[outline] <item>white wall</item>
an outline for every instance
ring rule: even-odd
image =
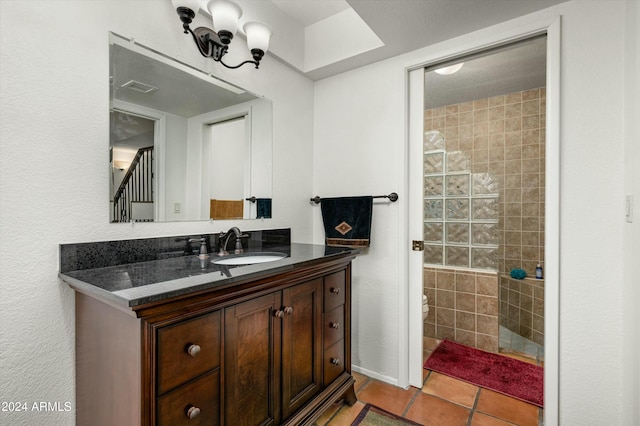
[[[273,100],[274,168],[274,219],[266,220],[206,222],[108,224],[108,145],[109,129],[108,106],[108,31],[134,37],[139,42],[198,64],[208,61],[198,55],[190,37],[182,33],[180,22],[169,0],[103,1],[0,1],[0,383],[0,401],[74,402],[74,293],[58,279],[58,244],[62,243],[219,232],[235,224],[246,230],[291,226],[293,238],[300,242],[310,242],[312,230],[312,209],[306,201],[312,194],[312,139],[313,83],[270,57],[265,58],[259,70],[249,67],[233,71],[212,63],[207,65],[214,74]],[[31,412],[15,414],[0,412],[0,424],[23,425],[74,425],[74,412]],[[241,52],[248,54],[239,37],[228,62],[235,63]]]
[[[382,195],[399,191],[403,171],[398,168],[398,159],[403,153],[403,129],[398,127],[403,112],[399,107],[399,73],[395,61],[387,61],[317,82],[314,109],[314,194],[323,197],[337,196]],[[395,384],[398,377],[398,313],[397,305],[399,285],[398,242],[403,236],[398,234],[398,225],[401,220],[399,203],[374,200],[371,245],[353,262],[353,319],[352,362],[363,372]],[[325,244],[319,205],[314,210],[316,244]]]
[[[638,277],[637,262],[640,257],[640,95],[640,29],[640,4],[635,0],[628,0],[626,14],[626,37],[624,69],[625,75],[625,138],[624,165],[625,173],[624,194],[633,195],[634,200],[632,223],[624,223],[624,288],[622,296],[623,300],[623,338],[622,363],[628,370],[628,374],[623,374],[623,424],[640,426],[640,333],[638,329],[640,322],[640,310],[637,305],[640,300],[640,278]]]
[[[625,1],[592,0],[569,2],[516,21],[525,23],[540,16],[562,15],[561,57],[561,181],[560,331],[559,424],[628,425],[630,405],[639,394],[622,394],[632,387],[628,376],[637,360],[623,354],[630,346],[623,337],[638,336],[638,323],[623,324],[624,297],[638,294],[623,278],[623,193],[625,80],[622,66],[625,54]],[[413,59],[418,63],[441,52],[449,52],[487,31],[501,33],[506,23],[476,33],[317,82],[314,107],[314,192],[321,196],[383,194],[393,190],[404,196],[403,148],[405,124],[401,116],[404,105],[402,86],[398,80],[402,67]],[[401,247],[408,243],[402,233],[404,217],[402,206],[374,206],[372,247],[354,262],[354,365],[394,382],[399,376],[398,345],[402,331],[392,327],[401,313],[397,312],[399,287],[406,285],[397,274],[403,262]],[[314,241],[322,242],[323,232],[319,213],[315,212]],[[627,86],[638,79],[637,75],[628,75]],[[637,126],[633,132],[637,144]]]

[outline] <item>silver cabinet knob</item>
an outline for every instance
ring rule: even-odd
[[[339,327],[339,323],[337,322],[330,322],[329,326],[331,327],[329,328],[338,329]]]
[[[284,316],[284,311],[280,310],[278,310],[274,312],[274,316],[277,318],[283,318]]]
[[[293,307],[285,307],[284,309],[284,313],[288,315],[291,315],[293,311]]]
[[[189,419],[194,419],[200,415],[201,411],[198,407],[192,405],[191,404],[187,410],[186,414]]]
[[[192,357],[196,357],[199,352],[201,351],[201,347],[199,345],[195,344],[190,344],[187,349],[187,353]]]
[[[338,365],[340,364],[340,360],[335,358],[331,358],[330,363],[334,365]]]
[[[340,288],[338,288],[332,287],[330,290],[331,293],[335,294],[339,294],[340,290]]]

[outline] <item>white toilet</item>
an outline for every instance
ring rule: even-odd
[[[423,322],[425,320],[428,314],[429,310],[427,296],[423,294],[422,311]]]

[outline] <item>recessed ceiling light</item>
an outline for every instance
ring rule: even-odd
[[[464,64],[464,62],[462,62],[457,64],[441,68],[435,70],[436,73],[443,75],[449,75],[454,73],[460,70]]]

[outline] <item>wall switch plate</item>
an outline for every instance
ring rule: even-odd
[[[181,204],[179,202],[175,202],[177,203],[174,203],[174,213],[180,213],[181,209]]]
[[[626,222],[631,223],[633,222],[633,197],[631,194],[626,196],[625,211],[626,218]]]

